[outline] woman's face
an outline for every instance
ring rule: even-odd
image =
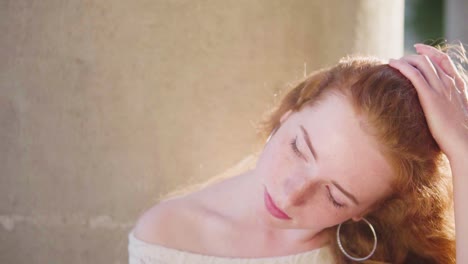
[[[285,220],[273,217],[266,209],[264,216],[272,226],[279,228],[299,228],[319,230],[336,225],[349,219],[359,220],[374,203],[390,194],[393,174],[389,164],[378,150],[378,144],[372,136],[365,132],[365,117],[356,115],[348,98],[342,95],[331,94],[313,106],[308,106],[299,112],[287,112],[281,119],[281,125],[265,147],[259,158],[255,171],[264,186],[275,204],[291,218]]]

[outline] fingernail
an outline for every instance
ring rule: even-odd
[[[417,43],[413,45],[415,48],[425,47],[427,45],[425,45],[421,43]]]

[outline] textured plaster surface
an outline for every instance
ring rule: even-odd
[[[256,140],[254,124],[288,86],[314,70],[335,63],[341,57],[354,52],[377,55],[385,58],[401,56],[403,46],[403,1],[370,0],[334,1],[287,1],[271,0],[249,1],[225,0],[123,1],[117,0],[0,0],[0,263],[127,263],[127,234],[139,215],[156,201],[160,194],[180,185],[206,179],[225,170],[253,151]]]

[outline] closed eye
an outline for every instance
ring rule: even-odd
[[[304,158],[302,154],[299,150],[297,146],[297,134],[296,136],[290,143],[291,147],[293,151],[298,157],[303,158]]]
[[[330,201],[335,207],[340,208],[344,207],[345,205],[336,201],[331,193],[331,191],[328,185],[327,187],[326,185],[328,197]]]

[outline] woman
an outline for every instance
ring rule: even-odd
[[[255,167],[198,191],[161,202],[143,214],[129,235],[130,263],[345,263],[354,261],[404,263],[456,263],[468,263],[468,254],[461,249],[468,248],[468,207],[460,202],[468,200],[468,164],[464,162],[468,156],[468,111],[466,77],[445,53],[432,47],[420,44],[415,46],[418,53],[385,63],[371,58],[345,58],[334,67],[315,72],[286,94],[280,104],[262,124],[269,137],[257,160]],[[455,208],[455,220],[453,216],[453,204]]]

